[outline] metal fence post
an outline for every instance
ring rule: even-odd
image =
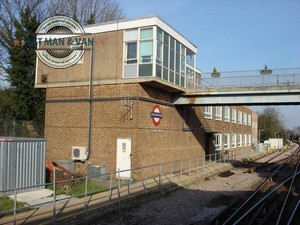
[[[16,224],[16,218],[17,204],[17,186],[15,187],[14,196],[14,210],[13,208],[14,212],[13,218],[14,220],[14,225]]]
[[[162,196],[162,190],[163,192],[162,187],[162,163],[160,163],[159,172],[159,178],[160,190]]]
[[[110,189],[109,202],[111,202],[112,194],[112,173],[111,171],[110,178]]]
[[[121,213],[121,203],[120,200],[121,202],[120,195],[120,170],[118,167],[118,211],[120,215]]]
[[[54,165],[53,169],[54,167],[53,172],[53,224],[55,225],[56,223],[56,168]]]
[[[87,196],[88,182],[88,178],[86,175],[85,179],[86,177],[85,182],[85,196],[84,209],[86,212],[87,208]]]

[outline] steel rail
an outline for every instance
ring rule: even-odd
[[[287,224],[287,225],[291,225],[293,219],[299,206],[300,206],[300,200],[299,200],[293,211]]]
[[[286,194],[286,196],[283,204],[281,208],[281,210],[277,219],[276,225],[279,225],[282,218],[283,213],[285,209],[286,205],[287,202],[289,197],[289,193],[290,193],[296,177],[296,172],[297,174],[299,166],[300,162],[300,159],[298,155],[297,163],[293,176],[293,178],[290,185],[289,184],[289,188]]]
[[[251,196],[236,210],[223,224],[224,225],[228,224],[229,221],[232,220],[235,215],[250,201],[259,191],[271,178],[277,174],[280,169],[284,166],[285,162],[281,164],[268,178],[266,178],[264,182],[259,185]],[[286,158],[286,163],[290,158],[294,155],[290,155],[290,156]]]
[[[260,200],[253,206],[234,223],[232,224],[234,225],[236,225],[240,222],[254,209],[262,202],[272,194],[279,188],[283,185],[289,181],[294,177],[292,176],[291,176],[277,186],[271,191]],[[300,174],[300,172],[297,172],[296,175]]]

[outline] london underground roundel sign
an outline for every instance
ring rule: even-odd
[[[150,116],[152,119],[153,124],[156,126],[158,126],[160,123],[163,117],[161,110],[159,106],[160,105],[155,105],[152,110],[150,114]]]

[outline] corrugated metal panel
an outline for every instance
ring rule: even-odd
[[[16,138],[0,137],[0,192],[5,191],[17,189],[24,188],[22,191],[35,188],[30,186],[40,185],[45,183],[45,163],[46,143],[46,139],[20,138]]]

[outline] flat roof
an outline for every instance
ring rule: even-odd
[[[96,24],[85,26],[83,28],[86,33],[88,33],[92,34],[113,31],[131,29],[135,28],[153,26],[157,26],[169,34],[184,45],[195,53],[197,53],[197,48],[195,44],[194,44],[168,24],[159,17],[157,16],[150,16],[148,17],[144,17],[133,19],[129,19],[113,21],[104,23]]]

